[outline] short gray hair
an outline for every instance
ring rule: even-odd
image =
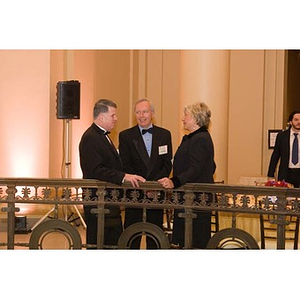
[[[95,103],[93,111],[93,118],[96,119],[100,113],[104,113],[108,111],[108,107],[112,107],[117,108],[117,104],[112,101],[107,99],[100,99]]]
[[[210,124],[211,112],[207,105],[205,103],[199,102],[193,102],[195,103],[188,104],[184,107],[184,111],[190,113],[196,121],[197,125],[201,126],[199,127],[204,127],[208,128],[209,124]]]
[[[143,98],[138,100],[135,102],[134,109],[135,112],[136,105],[142,102],[148,102],[150,106],[150,108],[153,114],[155,111],[153,103],[149,100],[145,98]]]

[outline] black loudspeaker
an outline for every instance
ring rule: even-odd
[[[60,119],[80,119],[80,82],[75,80],[70,80],[72,81],[61,81],[57,83],[57,118]]]

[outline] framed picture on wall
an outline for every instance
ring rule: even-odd
[[[268,130],[268,149],[273,149],[275,147],[275,143],[276,139],[278,133],[282,131],[282,129],[271,129],[273,130]]]

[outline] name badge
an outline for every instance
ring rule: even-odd
[[[168,146],[166,145],[162,145],[164,146],[159,146],[159,155],[167,154],[168,152]]]

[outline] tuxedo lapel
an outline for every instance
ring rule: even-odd
[[[286,152],[285,155],[285,157],[289,158],[290,152],[290,128],[289,130],[285,132],[284,137],[285,141],[284,139],[283,145],[286,147],[284,147]]]
[[[108,135],[106,136],[105,137],[109,143],[110,147],[114,150],[115,153],[118,153],[117,150],[114,145],[113,142]]]
[[[138,126],[137,125],[134,129],[133,139],[133,143],[136,149],[141,157],[143,161],[147,167],[148,168],[150,161],[150,159],[145,146],[143,139],[139,130]]]
[[[152,144],[151,153],[150,162],[148,170],[148,175],[152,172],[153,168],[154,167],[156,162],[158,158],[158,146],[160,143],[159,137],[155,126],[153,126],[153,131]]]
[[[93,124],[103,142],[108,145],[108,146],[116,157],[118,157],[121,163],[121,159],[112,141],[109,137],[109,136],[106,137],[103,130],[98,127],[97,125]]]

